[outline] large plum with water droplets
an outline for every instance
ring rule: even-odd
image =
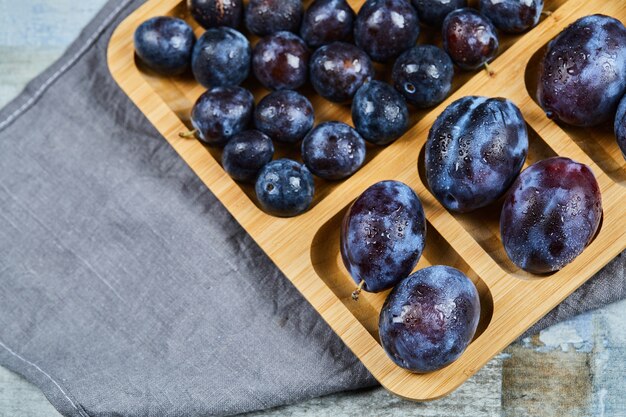
[[[426,222],[421,202],[413,190],[404,183],[396,181],[382,181],[371,186],[356,199],[345,215],[341,231],[341,252],[344,264],[355,282],[363,285],[364,290],[370,292],[379,292],[392,287],[410,274],[421,256],[425,244]]]
[[[535,274],[544,274],[559,270],[574,260],[589,244],[597,232],[602,216],[602,207],[601,196],[598,184],[590,168],[568,158],[556,157],[541,161],[524,170],[514,184],[503,205],[500,223],[502,239],[507,255],[520,268]]]
[[[474,336],[480,319],[480,299],[476,288],[470,279],[457,269],[445,266],[433,266],[416,272],[396,286],[391,292],[383,306],[379,320],[379,332],[381,343],[387,354],[399,366],[415,373],[425,373],[440,369],[455,361],[465,350]]]
[[[469,212],[490,204],[502,196],[517,177],[526,159],[529,144],[526,124],[518,107],[507,99],[467,96],[454,102],[437,118],[430,131],[425,150],[425,163],[427,182],[434,196],[449,210],[459,212]]]
[[[604,122],[612,118],[620,100],[626,90],[626,29],[622,23],[614,18],[602,15],[593,15],[581,18],[561,32],[549,45],[540,67],[540,76],[537,93],[538,101],[548,116],[564,123],[576,126],[593,126]]]

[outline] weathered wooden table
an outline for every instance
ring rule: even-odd
[[[626,416],[626,300],[555,326],[510,347],[452,395],[436,402],[420,404],[407,402],[388,394],[382,389],[334,395],[279,409],[251,414],[251,416],[351,416],[374,415],[383,417],[406,416],[434,417],[465,416],[479,417],[512,416],[547,417]],[[88,0],[80,2],[65,0],[48,1],[44,0],[0,0],[0,107],[19,93],[26,83],[56,59],[106,0]],[[15,374],[0,367],[0,417],[55,417],[59,416],[39,390]]]

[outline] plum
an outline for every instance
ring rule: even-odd
[[[348,125],[340,122],[325,122],[315,127],[304,139],[301,147],[303,160],[312,173],[327,180],[337,180],[346,178],[355,173],[364,164],[366,153],[366,147],[365,142],[358,132]]]
[[[192,108],[191,120],[195,133],[201,141],[208,145],[223,146],[235,135],[247,129],[251,122],[254,105],[254,98],[251,92],[241,87],[215,87],[202,94]],[[189,136],[192,132],[179,134],[183,137]]]
[[[337,41],[350,41],[352,37],[355,14],[349,5],[345,0],[315,0],[305,12],[300,32],[302,38],[310,47],[315,48]]]
[[[341,255],[345,266],[352,278],[360,286],[353,296],[358,298],[358,292],[361,288],[369,292],[379,292],[392,287],[409,275],[419,260],[424,248],[426,232],[426,222],[421,202],[413,190],[402,182],[389,180],[376,183],[363,192],[353,203],[343,218],[340,239]]]
[[[190,64],[192,52],[196,39],[192,28],[183,20],[176,18],[164,16],[149,19],[139,25],[134,34],[134,46],[137,55],[143,63],[153,70],[163,75],[177,75],[186,71]]]
[[[315,187],[313,177],[306,166],[290,159],[283,158],[271,162],[265,165],[258,174],[255,189],[258,201],[264,211],[277,217],[292,217],[307,211],[313,200]]]
[[[398,57],[393,66],[392,77],[396,90],[402,94],[407,102],[419,108],[425,108],[434,106],[442,102],[448,95],[451,90],[454,73],[453,62],[445,51],[433,45],[419,45],[406,51]]]
[[[310,101],[304,96],[294,91],[288,90],[283,90],[274,92],[266,96],[260,101],[255,110],[254,120],[256,128],[269,136],[278,142],[287,143],[296,143],[303,139],[306,134],[310,131],[314,124],[314,110]]]
[[[198,40],[193,50],[191,63],[194,76],[198,82],[207,88],[222,86],[240,85],[249,75],[251,63],[251,45],[245,36],[234,29],[226,27],[208,29]]]
[[[235,28],[239,26],[241,22],[243,11],[243,0],[187,0],[187,6],[192,16],[202,27],[206,29],[225,26]]]
[[[355,22],[354,37],[356,45],[367,53],[375,62],[386,62],[395,58],[407,49],[415,45],[420,32],[418,14],[408,0],[366,0],[359,11]]]
[[[566,28],[549,44],[540,66],[537,93],[538,101],[548,117],[567,124],[577,126],[592,126],[605,122],[613,117],[619,102],[626,90],[626,29],[622,23],[614,18],[602,15],[592,15],[581,18]]]
[[[447,15],[454,10],[467,7],[467,0],[413,0],[412,2],[417,11],[421,23],[423,23],[430,26],[439,28]]]
[[[301,0],[250,0],[245,11],[245,23],[248,30],[253,33],[259,36],[264,36],[283,31],[287,31],[297,33],[299,28],[304,10]]]
[[[428,184],[432,193],[448,210],[465,213],[491,204],[504,194],[518,175],[526,159],[529,144],[527,126],[520,111],[515,104],[505,98],[492,98],[468,96],[451,103],[436,120],[431,129],[425,147],[425,169]]]
[[[303,40],[292,33],[283,31],[268,36],[260,40],[253,50],[252,65],[253,71],[258,81],[270,90],[294,90],[304,85],[307,79],[308,69],[309,52]]]
[[[335,42],[316,50],[311,58],[310,69],[311,84],[317,93],[328,100],[341,103],[351,100],[358,89],[365,83],[369,82],[375,75],[373,64],[367,54],[355,46],[344,42]]]
[[[521,33],[537,25],[540,19],[544,4],[544,0],[480,0],[480,12],[487,16],[497,28],[505,32],[512,33]]]
[[[615,131],[616,139],[619,146],[626,160],[626,95],[621,101],[618,107],[616,115],[614,127]]]
[[[524,170],[513,185],[504,203],[500,220],[500,227],[503,245],[511,261],[519,267],[534,274],[544,274],[558,271],[571,262],[588,246],[598,230],[602,215],[602,206],[600,190],[593,173],[589,167],[564,157],[555,157],[538,162]]]
[[[274,153],[274,147],[270,138],[261,132],[254,130],[248,130],[240,133],[234,136],[226,145],[222,154],[222,165],[224,169],[231,177],[237,181],[252,183],[255,181],[258,173],[264,166],[272,160]]]
[[[469,278],[459,270],[446,266],[433,266],[418,271],[398,284],[390,293],[381,310],[379,321],[379,334],[381,343],[388,356],[399,366],[414,373],[426,373],[441,369],[458,359],[468,346],[475,334],[480,318],[480,301],[477,289]]]
[[[443,45],[444,50],[448,53],[456,65],[463,70],[474,70],[479,68],[494,59],[497,53],[499,46],[499,39],[495,28],[489,19],[477,11],[469,8],[464,8],[453,11],[445,18],[442,29]]]
[[[401,94],[388,84],[380,81],[371,81],[360,88],[355,95],[352,106],[352,117],[356,130],[370,143],[378,145],[386,145],[394,141],[407,131],[409,119],[409,112],[405,101]]]

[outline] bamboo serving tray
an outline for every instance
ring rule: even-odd
[[[383,386],[401,397],[418,401],[435,399],[450,393],[626,248],[626,165],[609,125],[589,129],[561,126],[548,119],[533,98],[538,64],[547,43],[569,24],[586,14],[603,13],[626,22],[626,1],[547,0],[546,10],[554,12],[531,31],[521,36],[502,36],[499,56],[491,65],[493,76],[484,71],[455,74],[455,93],[438,107],[425,111],[412,111],[412,127],[402,138],[385,148],[368,147],[368,158],[363,168],[344,182],[329,182],[316,179],[316,195],[311,209],[305,214],[289,219],[273,217],[262,212],[256,204],[253,187],[235,183],[220,166],[220,150],[206,147],[194,139],[181,139],[178,134],[189,129],[190,109],[204,89],[190,77],[163,78],[142,67],[134,56],[133,33],[141,22],[156,15],[173,15],[187,19],[199,36],[203,31],[187,14],[183,0],[150,0],[124,20],[112,35],[108,50],[108,64],[115,80],[164,137]],[[604,217],[600,232],[583,254],[562,270],[544,278],[538,278],[519,269],[508,260],[501,243],[499,231],[500,204],[469,214],[454,214],[445,210],[428,190],[423,171],[423,149],[431,124],[449,103],[465,95],[506,97],[518,105],[527,122],[531,139],[527,165],[552,156],[567,156],[590,166],[597,177],[603,196]],[[412,374],[396,366],[383,351],[378,338],[378,315],[387,294],[362,293],[357,303],[350,298],[355,285],[342,263],[339,248],[339,232],[342,217],[352,201],[370,185],[387,178],[402,181],[414,188],[422,201],[428,222],[426,248],[416,270],[435,264],[451,265],[463,271],[474,281],[480,294],[482,313],[475,339],[457,361],[443,369],[429,374]],[[305,89],[315,108],[317,121],[338,120],[351,124],[350,107],[332,103]],[[299,157],[299,147],[278,147],[277,156]],[[439,36],[423,29],[419,43],[440,43]],[[245,86],[253,92],[257,100],[269,92],[249,81]],[[364,0],[350,0],[351,6],[357,11]]]

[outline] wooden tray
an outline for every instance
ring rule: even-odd
[[[135,60],[132,39],[134,30],[145,19],[159,15],[175,15],[189,20],[198,35],[203,31],[188,17],[182,0],[150,0],[121,23],[112,36],[108,51],[108,64],[115,80],[173,147],[385,388],[399,396],[414,400],[435,399],[451,392],[611,260],[626,248],[626,165],[616,143],[610,126],[588,129],[560,126],[549,120],[533,99],[536,68],[545,44],[575,19],[594,13],[604,13],[626,22],[626,1],[548,0],[545,8],[554,13],[522,37],[503,36],[500,55],[491,65],[496,74],[492,79],[485,71],[457,74],[454,94],[437,108],[412,114],[414,126],[399,140],[386,148],[369,148],[367,164],[349,180],[336,183],[316,180],[316,196],[311,210],[299,217],[283,219],[266,215],[256,206],[252,187],[239,185],[224,172],[219,163],[220,149],[206,149],[199,141],[179,138],[178,133],[188,129],[190,109],[204,89],[189,76],[180,78],[162,78],[145,69]],[[454,100],[467,95],[500,96],[509,98],[519,106],[529,126],[530,139],[529,164],[554,155],[568,156],[592,167],[602,190],[604,214],[601,230],[594,241],[574,262],[547,278],[538,279],[520,270],[508,260],[499,239],[499,205],[470,214],[460,215],[447,212],[428,191],[423,174],[417,168],[429,130],[436,117]],[[373,294],[363,293],[357,303],[350,298],[355,286],[341,262],[339,250],[339,232],[341,219],[351,201],[373,183],[388,179],[402,180],[416,190],[423,204],[428,221],[427,244],[417,269],[436,264],[454,265],[470,276],[479,290],[483,312],[476,337],[459,360],[442,370],[424,375],[412,374],[398,367],[387,357],[378,340],[378,314],[387,293]],[[317,121],[338,120],[351,124],[350,108],[325,101],[310,91],[305,91],[315,107]],[[420,37],[420,42],[440,42],[434,33],[426,31]],[[257,99],[268,93],[256,84],[248,84]],[[298,157],[297,146],[281,151],[280,156]],[[357,11],[363,0],[351,0],[351,6]]]

